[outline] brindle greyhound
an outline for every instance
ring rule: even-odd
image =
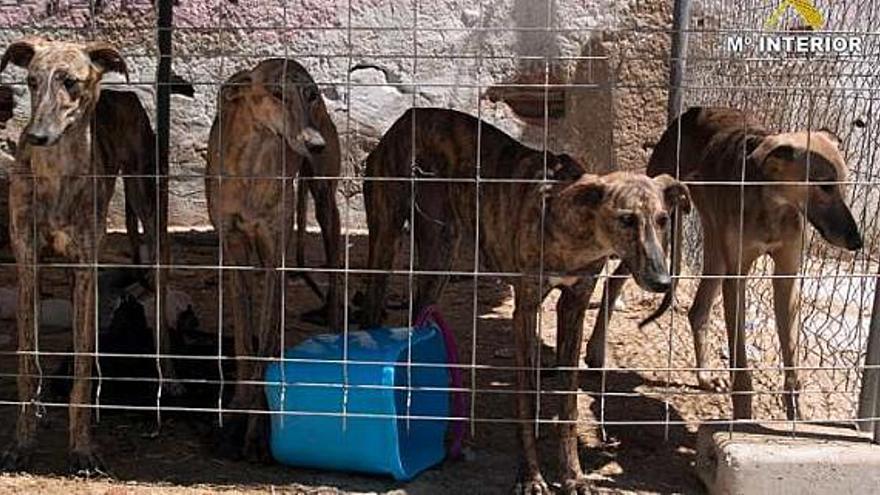
[[[731,184],[696,184],[690,187],[703,229],[703,274],[688,316],[694,340],[700,387],[713,390],[723,387],[707,373],[707,351],[704,328],[718,292],[722,288],[731,368],[741,368],[732,372],[734,414],[736,418],[751,418],[752,383],[745,350],[744,316],[745,306],[745,281],[737,276],[748,274],[755,260],[766,253],[774,260],[773,290],[776,322],[785,370],[786,411],[789,418],[799,417],[797,393],[800,388],[797,372],[797,328],[798,294],[795,277],[800,269],[805,224],[804,217],[832,245],[854,251],[860,249],[863,243],[859,229],[843,199],[839,182],[846,180],[847,167],[839,148],[839,138],[827,130],[772,134],[753,116],[734,109],[694,107],[690,109],[669,125],[653,152],[647,171],[648,175],[677,174],[685,180]],[[603,367],[605,326],[628,271],[622,264],[608,284],[588,349],[587,361],[590,366]],[[658,310],[642,322],[642,326],[662,315],[672,303],[671,290],[665,296]],[[676,257],[681,237],[679,224],[671,250]]]
[[[155,149],[155,135],[140,98],[133,91],[103,88],[94,112],[95,122],[95,141],[102,156],[106,161],[105,169],[122,171],[125,195],[126,229],[132,251],[133,264],[140,265],[142,248],[146,248],[149,258],[154,261],[157,239],[161,247],[168,247],[166,215],[156,217],[157,190],[154,175],[159,174],[160,180],[167,180],[167,174],[156,170]],[[170,379],[162,385],[172,396],[182,392],[182,385],[175,380],[174,370],[170,358],[163,360],[164,378]],[[171,88],[172,93],[191,97],[195,94],[192,85],[176,75]],[[168,330],[174,321],[163,321],[159,340],[162,354],[170,354],[170,341]],[[0,98],[0,122],[12,117],[13,101],[11,91],[6,98]],[[5,196],[0,204],[0,224],[8,230],[8,209]],[[159,297],[165,302],[167,284],[161,284]],[[146,241],[142,243],[137,222],[143,225]],[[4,247],[7,241],[5,233],[0,239],[0,247]],[[167,264],[168,249],[164,249],[163,263]],[[147,279],[140,281],[147,287]],[[167,194],[167,186],[161,189]]]
[[[230,407],[237,409],[265,408],[264,394],[246,382],[262,380],[264,365],[245,358],[277,355],[282,322],[280,288],[284,278],[279,270],[293,230],[294,211],[291,207],[295,194],[304,195],[305,190],[293,191],[296,174],[338,178],[340,167],[338,135],[314,81],[304,68],[292,59],[267,59],[248,70],[233,75],[222,88],[218,100],[218,110],[210,135],[206,185],[210,218],[221,238],[224,264],[248,267],[232,272],[231,301],[237,361],[237,383]],[[259,457],[266,453],[267,436],[265,415],[258,414],[248,418],[235,418],[223,431],[223,455]],[[308,187],[316,201],[316,212],[323,234],[328,265],[337,267],[340,235],[339,215],[335,200],[336,180],[308,180]],[[331,276],[328,297],[331,320],[335,324],[335,277]]]
[[[100,91],[100,79],[107,70],[127,74],[125,62],[116,49],[104,43],[80,44],[27,39],[10,44],[0,62],[0,72],[9,62],[27,69],[32,105],[31,117],[21,136],[15,165],[10,174],[10,238],[17,264],[18,308],[35,308],[39,292],[39,256],[45,249],[78,265],[73,271],[73,335],[75,356],[74,377],[70,400],[69,427],[70,466],[74,473],[90,474],[101,470],[101,464],[91,440],[90,427],[91,374],[95,344],[95,280],[93,268],[105,236],[106,214],[117,170],[101,153],[93,153],[94,128],[93,118]],[[1,456],[0,469],[9,470],[24,467],[29,458],[35,439],[40,387],[36,379],[38,371],[35,355],[35,311],[25,310],[17,314],[19,359],[18,396],[21,403],[14,442]]]
[[[596,276],[610,255],[616,254],[633,267],[638,283],[647,290],[663,293],[671,283],[659,241],[668,221],[667,211],[677,205],[688,207],[687,188],[667,175],[654,179],[622,172],[603,176],[588,175],[571,158],[528,148],[494,127],[464,113],[443,109],[411,109],[396,121],[367,159],[364,191],[369,229],[369,269],[388,271],[392,266],[398,239],[414,201],[417,217],[412,220],[418,271],[437,271],[437,276],[423,277],[417,284],[415,311],[438,300],[464,236],[474,234],[477,213],[476,164],[479,139],[479,200],[480,250],[484,266],[489,270],[521,274],[514,283],[516,305],[513,320],[517,373],[516,415],[523,420],[518,430],[524,462],[515,489],[516,493],[550,493],[540,471],[533,420],[533,394],[523,393],[534,388],[530,369],[536,367],[536,317],[542,300],[553,286],[563,291],[557,305],[559,331],[571,336],[558,351],[561,363],[569,368],[563,373],[564,389],[572,392],[562,398],[560,459],[564,493],[587,493],[590,488],[579,463],[576,432],[577,406],[577,363],[583,331],[583,318]],[[388,274],[371,276],[364,324],[371,327],[380,323]],[[410,182],[399,179],[411,177],[413,159],[424,180],[416,183],[413,197]],[[551,182],[544,182],[545,156],[548,176]],[[543,269],[549,280],[538,277]]]

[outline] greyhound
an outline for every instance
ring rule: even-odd
[[[104,73],[110,71],[127,74],[125,61],[115,48],[100,42],[84,44],[47,41],[31,38],[13,42],[0,59],[0,72],[10,63],[28,69],[27,83],[31,93],[32,113],[19,141],[15,165],[11,168],[9,200],[11,245],[16,260],[19,308],[36,308],[39,292],[39,257],[44,249],[78,265],[73,271],[73,336],[75,356],[74,379],[70,398],[69,427],[70,468],[74,473],[88,475],[102,471],[103,467],[92,441],[90,430],[91,373],[95,346],[95,278],[93,269],[105,235],[107,207],[113,191],[117,169],[100,153],[93,153],[94,129],[93,119],[100,92],[100,81]],[[15,470],[27,465],[35,441],[40,385],[37,380],[38,366],[35,356],[35,311],[25,310],[17,314],[19,360],[18,397],[21,405],[13,444],[0,456],[0,470]]]
[[[659,241],[668,221],[668,211],[675,206],[686,208],[689,203],[687,187],[666,175],[654,179],[622,172],[603,176],[589,175],[570,157],[528,148],[494,127],[464,113],[446,109],[410,109],[395,122],[366,160],[365,202],[369,229],[369,269],[379,271],[392,269],[395,248],[414,201],[416,217],[410,220],[415,237],[417,270],[436,272],[417,281],[415,308],[416,312],[439,299],[464,236],[475,234],[475,221],[479,213],[479,246],[484,266],[489,270],[516,273],[513,327],[516,352],[517,413],[523,465],[514,492],[536,494],[551,493],[540,472],[533,419],[533,374],[527,370],[536,366],[536,318],[542,299],[556,286],[563,291],[557,305],[558,332],[570,335],[558,351],[561,363],[568,366],[562,377],[565,391],[560,413],[560,456],[563,493],[587,493],[592,489],[582,471],[578,455],[576,430],[577,408],[577,364],[583,332],[583,319],[596,277],[609,256],[616,254],[632,267],[638,284],[650,292],[665,292],[671,283]],[[363,322],[366,327],[380,324],[388,275],[379,273],[371,276]],[[413,168],[429,180],[416,181],[412,195],[410,182],[399,179],[412,177]]]
[[[305,195],[304,190],[293,191],[296,174],[337,178],[340,168],[338,135],[314,81],[304,68],[293,60],[272,58],[258,63],[253,69],[242,71],[230,77],[220,91],[217,114],[210,132],[206,184],[210,218],[220,237],[225,264],[249,267],[232,273],[231,296],[238,382],[231,402],[231,408],[257,409],[266,407],[264,395],[246,382],[262,380],[264,363],[248,361],[248,357],[277,355],[282,317],[280,286],[284,278],[279,270],[293,230],[294,211],[290,207],[295,195]],[[262,457],[266,452],[267,434],[264,414],[248,418],[237,418],[224,427],[221,440],[222,453],[227,456]],[[336,181],[316,178],[307,184],[316,202],[317,216],[322,229],[328,265],[337,266],[340,232],[338,210],[335,200]],[[328,297],[331,321],[335,321],[335,283],[332,274]]]
[[[704,328],[720,288],[723,294],[733,389],[734,417],[751,418],[752,385],[745,352],[745,282],[739,276],[748,274],[755,260],[763,254],[769,254],[774,262],[773,289],[777,331],[782,350],[786,412],[789,419],[800,417],[797,394],[801,387],[797,373],[797,330],[798,294],[795,277],[800,268],[806,218],[831,245],[853,251],[862,249],[863,241],[858,227],[843,199],[839,182],[846,180],[847,167],[839,147],[839,138],[828,130],[771,133],[754,116],[734,109],[693,107],[669,125],[654,150],[647,169],[648,175],[677,174],[686,180],[717,184],[694,184],[690,188],[703,228],[703,274],[688,316],[693,335],[700,388],[717,389],[725,386],[707,372],[707,349]],[[628,272],[627,266],[621,265],[609,282],[588,348],[588,365],[601,367],[604,363],[604,328]],[[643,326],[662,315],[671,306],[673,294],[671,290],[665,295],[660,307],[639,325]],[[677,257],[681,234],[679,221],[672,245],[673,257]]]

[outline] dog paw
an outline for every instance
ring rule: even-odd
[[[68,467],[69,473],[74,476],[88,479],[92,478],[111,477],[104,463],[94,449],[74,450],[69,454]]]
[[[558,493],[565,495],[591,495],[598,492],[593,488],[593,484],[585,477],[579,477],[577,478],[563,481],[562,485]]]
[[[604,368],[605,364],[605,355],[604,350],[588,345],[586,350],[586,354],[584,358],[584,362],[588,368],[595,369],[599,369]]]
[[[521,477],[519,478],[513,490],[514,495],[549,495],[552,493],[549,487],[541,475],[538,473],[534,475]]]
[[[31,449],[23,446],[17,443],[12,443],[0,456],[0,472],[17,472],[25,469],[29,466],[31,457]]]

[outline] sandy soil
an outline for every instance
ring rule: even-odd
[[[212,440],[218,418],[216,413],[162,412],[161,429],[156,436],[156,411],[103,411],[94,431],[104,457],[112,469],[114,480],[86,481],[64,478],[66,455],[66,415],[63,407],[50,407],[40,434],[39,448],[30,474],[0,476],[0,493],[202,494],[207,493],[505,493],[512,485],[516,470],[513,424],[499,421],[512,418],[512,373],[491,368],[512,365],[510,322],[512,304],[509,287],[500,280],[481,279],[475,291],[472,278],[453,280],[440,305],[458,337],[462,361],[490,366],[467,373],[467,384],[478,391],[471,396],[475,418],[468,441],[467,459],[447,462],[404,485],[380,478],[218,460],[214,454]],[[601,490],[610,493],[700,493],[702,489],[692,472],[697,421],[730,416],[727,396],[699,390],[692,372],[693,351],[682,309],[641,331],[636,324],[659,302],[629,284],[623,298],[625,307],[616,313],[608,338],[609,371],[582,373],[579,401],[582,422],[579,427],[581,455],[586,470]],[[203,332],[216,336],[219,280],[215,269],[174,269],[170,283],[193,296]],[[556,437],[553,425],[559,380],[550,373],[541,378],[541,408],[540,449],[548,480],[555,480]],[[216,239],[209,233],[176,234],[173,260],[180,265],[214,266],[217,259]],[[766,369],[756,374],[755,416],[764,419],[785,419],[777,394],[767,393],[780,389],[782,378],[774,363],[752,363]],[[316,307],[318,301],[302,282],[290,281],[287,290],[288,345],[320,330],[298,320],[297,313]],[[806,393],[803,406],[809,418],[842,420],[849,417],[852,392]],[[14,398],[15,382],[14,338],[0,339],[0,400]],[[548,366],[555,361],[555,293],[545,303],[542,319],[543,359]],[[710,329],[716,365],[722,366],[724,353],[720,308],[715,308]],[[48,328],[40,334],[42,350],[67,350],[69,333]],[[216,407],[217,388],[212,386],[194,387],[193,405]],[[43,292],[54,296],[66,294],[65,276],[50,270]],[[0,445],[11,437],[16,407],[1,406],[3,422]],[[105,259],[124,261],[124,238],[113,235]],[[361,266],[365,239],[351,236],[351,266]],[[807,391],[826,389],[822,371],[804,375]],[[309,263],[319,264],[318,238],[309,238]],[[4,264],[0,278],[1,285],[13,285],[12,267]],[[13,322],[0,321],[0,336],[14,336]],[[189,369],[210,367],[216,375],[216,361],[195,361]],[[407,292],[405,276],[393,285],[398,296]],[[114,394],[108,382],[101,404],[112,403]],[[694,288],[685,281],[679,289],[683,301]],[[53,370],[59,358],[45,358],[44,369]],[[403,312],[391,314],[391,323],[403,322]],[[362,285],[354,275],[349,284],[352,291]],[[588,333],[596,310],[588,312]],[[155,407],[154,395],[148,395],[146,405]],[[771,347],[776,342],[756,342]],[[476,291],[477,311],[472,310]]]

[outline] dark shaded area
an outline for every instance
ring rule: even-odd
[[[159,385],[159,374],[155,354],[155,330],[148,326],[144,306],[131,295],[126,295],[114,312],[110,325],[99,333],[99,352],[106,355],[99,356],[99,365],[101,372],[102,402],[109,405],[148,406],[155,404]],[[220,374],[217,366],[204,366],[205,360],[179,358],[172,360],[179,374],[178,378],[186,384],[185,394],[181,396],[163,395],[161,405],[169,407],[203,408],[215,406],[219,392]],[[175,326],[169,333],[172,339],[171,354],[183,356],[204,357],[216,356],[218,345],[216,335],[200,331],[198,319],[191,306],[179,316]],[[51,375],[55,377],[48,380],[51,400],[60,403],[67,402],[72,384],[73,368],[73,357],[68,355]],[[223,380],[234,380],[233,362],[227,361],[223,363]],[[223,348],[231,350],[234,346],[231,338],[224,338]],[[231,387],[223,392],[228,396],[231,391]]]
[[[170,484],[191,488],[204,484],[231,485],[239,490],[266,489],[269,485],[308,486],[304,493],[382,492],[401,488],[412,494],[508,493],[516,473],[516,446],[512,413],[513,386],[512,359],[505,350],[512,348],[511,320],[505,315],[510,289],[501,279],[481,278],[475,287],[473,277],[455,277],[445,292],[439,306],[457,335],[462,363],[476,362],[480,367],[465,374],[465,385],[480,390],[473,398],[476,418],[481,418],[465,441],[472,453],[468,460],[448,461],[405,484],[384,478],[218,459],[214,441],[220,417],[217,412],[218,390],[216,384],[187,384],[187,393],[181,398],[163,397],[161,415],[155,408],[155,382],[114,381],[111,377],[138,375],[155,378],[155,358],[136,365],[133,358],[102,359],[101,405],[138,402],[140,410],[102,409],[93,430],[96,442],[117,481]],[[692,471],[694,436],[683,427],[672,427],[666,442],[662,425],[606,427],[613,440],[602,441],[594,422],[599,418],[601,382],[599,377],[583,371],[580,388],[591,396],[591,407],[581,407],[581,458],[586,472],[605,472],[609,463],[618,463],[621,470],[596,483],[601,490],[631,489],[673,493],[701,493]],[[175,337],[174,353],[217,357],[216,327],[219,278],[214,270],[172,270],[170,285],[193,296],[198,323],[181,322],[182,338]],[[625,370],[607,373],[604,391],[633,392],[630,397],[604,397],[604,417],[608,422],[646,419],[656,422],[666,414],[666,403],[639,395],[636,388],[661,386]],[[46,408],[31,473],[46,475],[64,475],[67,465],[67,409],[62,395]],[[127,301],[116,312],[112,329],[101,336],[101,350],[153,349],[152,330],[146,327],[140,304]],[[217,238],[213,233],[189,232],[172,235],[175,262],[182,265],[216,264]],[[325,329],[306,325],[297,316],[320,303],[302,281],[288,281],[288,346]],[[558,449],[556,427],[542,426],[538,446],[547,480],[557,481],[556,464]],[[15,339],[0,346],[0,399],[9,400],[15,396],[15,359],[9,358]],[[217,380],[218,360],[175,360],[181,379]],[[41,329],[41,342],[47,352],[69,349],[70,336],[68,331]],[[127,244],[124,234],[110,234],[102,257],[108,261],[127,258]],[[62,297],[68,290],[63,272],[48,271],[43,289],[49,294]],[[0,446],[10,440],[18,407],[2,406],[0,412],[6,426],[0,433]],[[310,233],[306,239],[307,259],[317,263],[323,256],[320,235]],[[406,301],[408,277],[404,274],[392,280],[392,301]],[[556,413],[556,393],[542,394],[541,418],[550,421]],[[362,267],[365,244],[363,236],[352,236],[352,267]],[[389,325],[404,324],[409,316],[406,311],[389,311]],[[232,389],[232,360],[223,360],[226,394]],[[548,377],[540,384],[544,391],[559,390],[559,378]],[[555,362],[553,346],[543,346],[544,363]],[[2,321],[0,333],[14,335],[14,322]],[[10,270],[0,271],[0,283],[14,285]],[[349,297],[361,286],[361,278],[351,275]],[[47,358],[46,374],[62,365]],[[232,353],[231,341],[223,338],[223,355]],[[175,410],[179,407],[201,407],[209,412]],[[224,410],[223,424],[236,417]],[[670,408],[672,421],[681,417]],[[471,302],[476,293],[476,316]]]

